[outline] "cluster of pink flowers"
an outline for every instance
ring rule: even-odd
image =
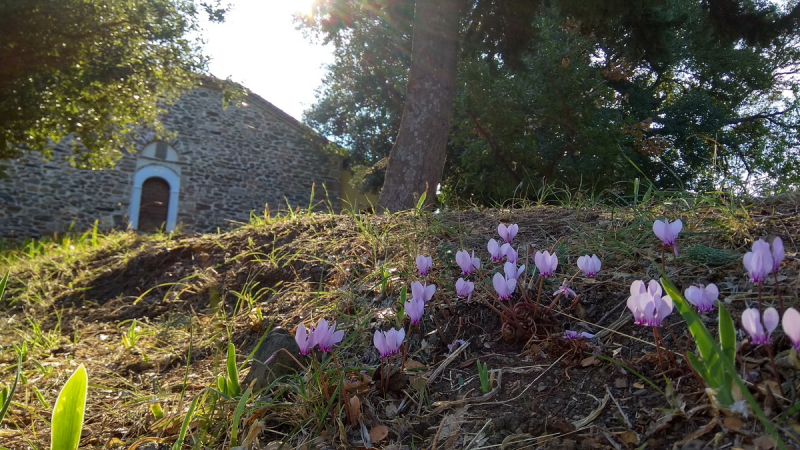
[[[660,327],[664,319],[671,314],[674,306],[672,300],[668,295],[664,295],[661,287],[657,281],[651,280],[646,286],[643,281],[637,280],[632,283],[630,290],[630,296],[627,301],[627,306],[632,313],[636,324],[645,326]]]
[[[493,261],[498,262],[505,258],[506,260],[503,267],[503,273],[495,273],[492,280],[493,286],[500,300],[505,300],[510,299],[516,288],[518,278],[525,272],[526,265],[517,266],[518,258],[518,251],[513,248],[511,244],[514,237],[518,234],[519,228],[517,224],[506,225],[501,223],[498,227],[498,233],[505,243],[498,247],[497,242],[492,238],[487,245]]]
[[[345,333],[341,330],[336,330],[336,321],[330,327],[326,319],[321,319],[310,333],[302,322],[296,330],[295,339],[300,349],[300,355],[309,355],[312,349],[316,346],[323,352],[330,352],[333,346],[342,341]]]
[[[745,267],[749,274],[751,282],[756,283],[763,283],[771,272],[779,270],[782,261],[785,255],[784,247],[780,237],[776,237],[772,243],[772,247],[770,250],[770,244],[762,239],[760,239],[753,243],[752,250],[745,254],[743,261]]]
[[[765,310],[762,318],[757,308],[748,308],[742,314],[742,326],[749,336],[752,343],[756,345],[769,345],[772,332],[775,330],[780,322],[785,333],[792,343],[794,349],[800,351],[800,313],[794,308],[789,307],[785,312],[781,321],[778,312],[775,308],[769,308]]]

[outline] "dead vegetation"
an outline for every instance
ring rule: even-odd
[[[0,428],[0,444],[8,449],[44,448],[49,441],[49,410],[62,384],[79,363],[87,367],[91,386],[81,448],[163,448],[174,443],[189,404],[197,395],[203,397],[185,443],[200,448],[228,448],[233,440],[250,448],[342,448],[636,448],[680,448],[695,440],[712,446],[769,448],[756,419],[725,415],[715,410],[668,335],[666,342],[677,363],[662,376],[649,328],[636,327],[624,305],[632,280],[657,278],[662,253],[651,228],[653,219],[667,216],[684,220],[678,274],[667,264],[668,275],[687,287],[693,283],[718,283],[724,303],[736,316],[756,296],[738,257],[725,264],[724,255],[744,255],[755,237],[782,236],[788,254],[779,276],[785,304],[798,306],[800,217],[797,199],[791,196],[744,206],[716,199],[691,202],[662,198],[646,207],[530,206],[524,208],[393,215],[292,214],[218,235],[145,237],[122,233],[64,245],[63,241],[32,256],[8,252],[0,270],[12,272],[0,314],[0,385],[12,383],[18,350],[24,343],[28,353],[23,369],[24,379]],[[233,342],[244,377],[248,358],[266,332],[279,326],[293,334],[299,322],[314,323],[320,318],[336,319],[347,335],[337,353],[346,374],[343,396],[337,401],[333,374],[323,381],[300,374],[286,377],[248,400],[238,429],[231,431],[237,400],[215,394],[217,378],[225,373],[225,348]],[[523,335],[502,337],[503,320],[492,309],[491,275],[498,267],[487,259],[486,243],[500,223],[518,223],[521,232],[514,240],[535,250],[554,249],[559,255],[558,279],[545,284],[540,304],[548,305],[561,280],[574,275],[577,256],[595,253],[604,261],[597,279],[575,278],[571,285],[582,297],[573,308],[563,301],[546,316],[538,316]],[[371,377],[380,360],[372,344],[372,332],[394,321],[400,289],[416,278],[413,259],[418,253],[433,256],[434,268],[425,280],[439,286],[419,332],[408,328],[409,344],[404,374],[386,394],[377,391]],[[773,378],[762,349],[742,348],[746,371],[755,373],[752,388],[789,443],[798,443],[798,375],[790,366],[781,368],[785,399],[768,388]],[[472,301],[456,298],[453,285],[460,274],[453,257],[460,249],[475,250],[483,264]],[[476,361],[487,363],[491,376],[490,391],[481,393]],[[591,341],[563,341],[560,333],[568,329],[595,333]],[[680,345],[686,345],[686,328],[678,314],[669,318]],[[773,350],[781,356],[790,344],[779,332]],[[156,420],[150,407],[157,403],[164,409],[165,417]],[[459,339],[469,343],[452,353],[446,346]],[[538,289],[533,285],[523,295],[536,299]],[[766,301],[775,301],[768,285]]]

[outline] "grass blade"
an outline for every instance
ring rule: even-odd
[[[88,377],[84,366],[80,365],[63,387],[57,398],[53,411],[51,423],[52,427],[51,442],[51,450],[76,450],[79,444],[84,418],[88,386]]]

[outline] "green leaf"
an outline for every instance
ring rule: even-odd
[[[663,275],[660,279],[662,285],[681,315],[687,323],[689,329],[696,342],[701,358],[708,364],[712,357],[713,353],[713,347],[716,342],[695,311],[673,283]]]
[[[734,322],[729,313],[722,305],[719,305],[719,330],[720,344],[725,358],[733,364],[735,362],[736,342],[736,335]]]
[[[178,438],[174,443],[171,450],[180,450],[183,444],[190,423],[193,417],[195,409],[200,397],[195,397],[191,404],[186,416],[182,424]]]
[[[248,388],[244,393],[240,399],[235,410],[231,427],[230,435],[231,437],[231,447],[236,447],[238,443],[239,424],[242,416],[245,410],[247,402],[252,394],[252,389]]]
[[[229,343],[227,354],[227,359],[228,387],[230,391],[229,396],[233,397],[238,395],[241,393],[236,362],[236,356],[234,344]]]
[[[23,361],[21,353],[18,353],[17,371],[14,382],[10,388],[6,387],[3,390],[4,393],[0,402],[0,421],[1,423],[9,407],[20,378],[21,370],[21,366]]]
[[[88,385],[88,377],[85,367],[81,364],[65,384],[58,396],[53,410],[52,419],[51,450],[76,450],[79,444],[84,418]]]
[[[2,300],[5,290],[9,277],[9,273],[8,271],[0,281],[0,300]]]

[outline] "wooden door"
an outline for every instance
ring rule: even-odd
[[[145,232],[153,232],[164,228],[166,223],[169,209],[170,187],[169,183],[162,178],[152,177],[144,181],[142,185],[139,215],[137,230]]]

